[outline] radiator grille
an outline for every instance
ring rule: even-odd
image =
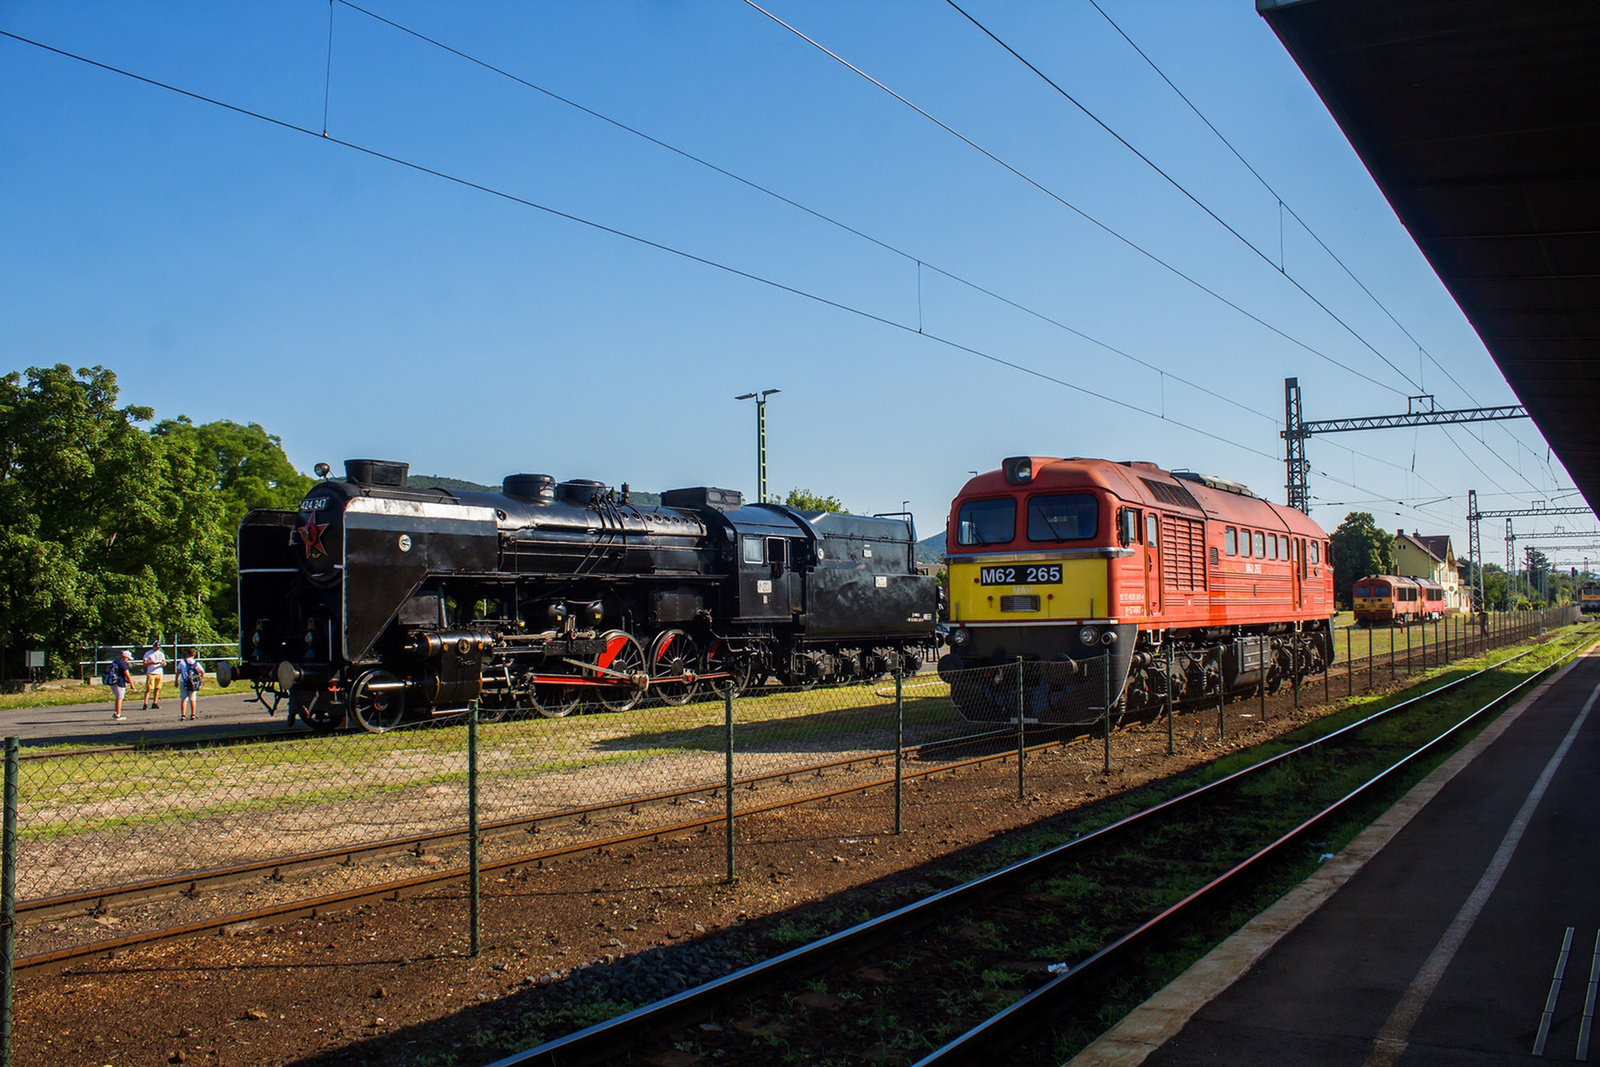
[[[1191,592],[1206,589],[1204,527],[1202,522],[1169,515],[1162,518],[1162,553],[1161,558],[1162,582],[1165,589],[1182,592]]]
[[[1000,611],[1005,612],[1036,612],[1040,610],[1041,601],[1039,595],[1005,595],[1000,598]]]
[[[1199,504],[1185,488],[1174,484],[1155,481],[1147,478],[1141,478],[1141,480],[1156,499],[1164,503],[1201,510]]]

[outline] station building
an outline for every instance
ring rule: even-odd
[[[1396,531],[1394,546],[1394,572],[1399,576],[1431,579],[1444,587],[1446,611],[1458,612],[1471,610],[1469,596],[1464,592],[1457,561],[1448,535],[1421,535],[1414,531],[1408,534],[1403,529]]]

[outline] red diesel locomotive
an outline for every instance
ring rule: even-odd
[[[1014,718],[1019,698],[1015,671],[1023,661],[1026,717],[1060,722],[1071,708],[1084,708],[1088,662],[1110,655],[1113,703],[1132,709],[1173,699],[1196,700],[1268,688],[1321,671],[1332,656],[1333,579],[1326,532],[1300,511],[1260,499],[1242,485],[1188,472],[1168,472],[1150,463],[1018,456],[969,481],[952,504],[947,529],[951,652],[938,665],[964,715],[979,719]]]

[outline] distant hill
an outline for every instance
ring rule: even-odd
[[[408,486],[415,488],[438,488],[453,490],[500,492],[501,487],[486,485],[466,480],[434,475],[410,475],[407,480]],[[660,505],[660,494],[635,490],[630,490],[630,502],[641,507]]]
[[[407,477],[407,486],[414,488],[441,488],[451,490],[481,491],[498,492],[500,486],[490,486],[466,480],[441,476],[413,474]]]
[[[915,559],[919,562],[933,564],[942,563],[946,547],[946,535],[944,531],[917,542]]]

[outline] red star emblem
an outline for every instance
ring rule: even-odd
[[[308,559],[318,556],[326,555],[326,551],[321,542],[321,536],[327,528],[327,524],[317,524],[315,512],[307,516],[304,525],[296,528],[296,533],[302,541]]]

